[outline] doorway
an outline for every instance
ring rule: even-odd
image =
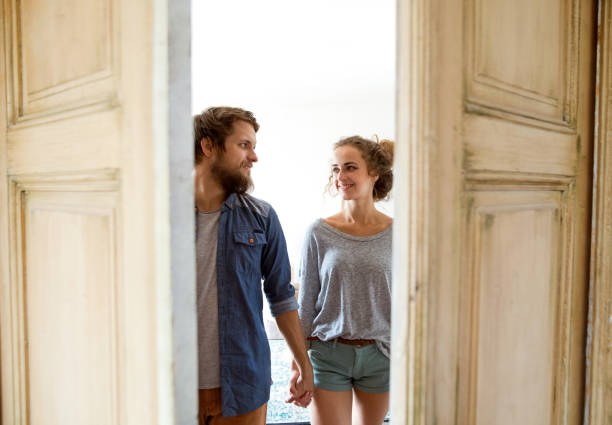
[[[279,216],[287,242],[292,269],[296,270],[306,228],[317,218],[328,216],[340,210],[340,199],[325,193],[333,144],[341,138],[354,135],[395,139],[395,38],[396,0],[376,2],[342,0],[331,2],[319,0],[300,6],[282,1],[257,2],[233,0],[228,2],[192,1],[192,94],[194,115],[211,106],[236,106],[253,111],[261,127],[257,134],[257,153],[260,160],[253,166],[254,196],[271,203]],[[266,306],[264,316],[273,355],[273,386],[268,408],[268,423],[308,422],[308,410],[283,403],[288,386],[290,354]],[[393,216],[393,200],[377,203],[377,207],[387,215]]]

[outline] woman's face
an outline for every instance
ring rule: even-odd
[[[373,190],[374,184],[378,177],[369,175],[366,163],[358,149],[350,145],[347,145],[336,148],[331,168],[332,172],[333,184],[341,195],[343,200],[373,199]]]

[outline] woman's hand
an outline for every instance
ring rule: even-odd
[[[305,371],[300,371],[296,362],[292,359],[290,385],[289,392],[291,397],[284,401],[287,403],[292,403],[297,406],[305,408],[310,404],[314,391],[314,386],[312,369]]]

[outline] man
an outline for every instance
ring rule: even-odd
[[[312,371],[297,313],[297,304],[290,281],[291,274],[285,240],[277,215],[270,205],[247,194],[252,185],[250,173],[253,164],[259,160],[255,152],[258,125],[252,113],[238,108],[213,107],[194,117],[196,232],[197,255],[199,370],[199,424],[265,424],[266,410],[270,392],[271,378],[270,352],[262,316],[263,301],[261,282],[272,313],[293,354],[299,376],[292,381],[290,402],[306,407],[310,401],[314,388]]]

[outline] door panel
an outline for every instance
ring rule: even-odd
[[[575,99],[575,87],[577,75],[577,42],[578,36],[574,13],[578,3],[574,0],[541,0],[534,2],[527,0],[508,2],[500,0],[470,0],[465,3],[466,22],[465,35],[466,48],[465,69],[467,96],[468,102],[542,121],[563,124],[569,123],[571,119],[570,107]]]
[[[539,190],[525,191],[525,186],[504,192],[489,189],[481,191],[476,190],[466,193],[471,204],[467,221],[465,252],[467,294],[462,301],[464,312],[460,322],[466,330],[461,339],[466,351],[461,367],[460,381],[465,385],[459,392],[465,396],[461,401],[467,423],[484,424],[550,424],[565,388],[563,381],[556,381],[556,377],[565,375],[563,366],[558,360],[568,353],[558,348],[568,346],[559,333],[564,324],[562,306],[565,300],[564,274],[560,266],[568,253],[563,250],[571,228],[564,225],[563,197],[559,191]]]
[[[117,341],[117,218],[117,196],[110,182],[108,192],[82,193],[61,191],[51,192],[38,189],[23,192],[21,205],[24,218],[21,228],[24,233],[17,236],[24,244],[23,251],[27,275],[24,295],[27,345],[25,363],[28,376],[28,387],[31,423],[59,424],[74,423],[92,423],[107,424],[118,423],[117,398],[118,394]],[[94,389],[95,397],[84,397]]]
[[[10,56],[13,76],[11,98],[13,104],[12,113],[12,124],[81,106],[98,103],[108,103],[117,98],[118,22],[120,15],[115,0],[87,0],[83,1],[63,0],[56,2],[37,0],[28,0],[20,2],[13,0],[10,6],[13,18],[9,30],[11,52]]]
[[[398,172],[397,196],[408,201],[398,203],[395,231],[394,307],[392,416],[400,423],[475,425],[496,424],[581,424],[584,407],[586,317],[592,175],[595,4],[591,1],[522,0],[510,2],[499,0],[414,1],[399,1],[398,166],[408,171]]]

